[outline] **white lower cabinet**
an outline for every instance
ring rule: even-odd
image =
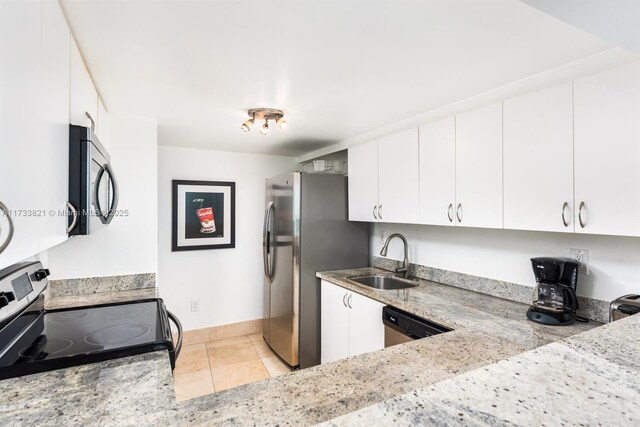
[[[321,363],[326,363],[384,348],[384,325],[382,321],[382,311],[384,304],[348,290],[323,280],[321,284]]]

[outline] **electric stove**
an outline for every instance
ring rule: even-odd
[[[164,349],[169,350],[172,369],[179,354],[182,340],[182,328],[177,318],[168,312],[162,300],[158,298],[53,310],[44,310],[44,296],[42,292],[47,286],[48,271],[39,262],[19,264],[0,271],[0,379],[57,369]],[[174,346],[169,320],[175,323],[178,329],[178,340]]]

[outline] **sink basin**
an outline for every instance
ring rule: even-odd
[[[349,277],[352,280],[363,285],[382,290],[393,290],[409,288],[417,286],[417,283],[409,279],[380,275],[368,275],[364,276]]]

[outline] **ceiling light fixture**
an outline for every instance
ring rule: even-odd
[[[246,121],[245,121],[241,127],[241,129],[245,132],[249,132],[255,120],[255,116],[253,114],[252,117]]]
[[[269,131],[269,120],[273,120],[280,129],[284,130],[288,128],[288,122],[284,118],[283,110],[267,108],[257,108],[248,110],[249,119],[242,124],[241,129],[245,132],[249,132],[256,119],[260,120],[264,120],[264,124],[260,128],[260,133],[263,135],[267,135]]]

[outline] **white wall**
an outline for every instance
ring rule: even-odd
[[[296,166],[294,158],[251,154],[246,154],[172,147],[158,147],[158,190],[159,212],[158,283],[160,294],[169,309],[179,317],[186,330],[263,318],[262,223],[263,219],[265,179],[276,175],[294,170]],[[173,179],[221,181],[236,182],[236,247],[232,249],[221,249],[171,252],[171,196]],[[190,312],[192,299],[200,300],[199,312]]]
[[[126,217],[115,217],[109,226],[90,235],[74,237],[48,251],[48,264],[53,279],[75,278],[157,272],[157,124],[155,120],[126,118],[111,115],[110,120],[109,149],[112,165],[120,186],[120,198],[118,210],[127,210],[130,214]]]
[[[640,53],[640,33],[637,28],[640,21],[640,2],[636,0],[548,0],[520,0],[530,5],[569,24],[584,30],[633,52]]]
[[[379,231],[385,231],[385,237],[394,232],[399,232],[405,235],[409,243],[409,256],[410,262],[442,269],[517,283],[533,287],[534,278],[529,258],[539,256],[569,256],[571,248],[588,249],[590,258],[590,274],[579,276],[577,294],[584,296],[609,301],[624,294],[640,292],[640,238],[579,235],[568,235],[556,233],[445,227],[417,225],[375,224],[371,239],[371,250],[374,255],[379,254],[382,245],[379,241]],[[395,239],[390,246],[388,254],[391,259],[402,259],[401,240]]]

